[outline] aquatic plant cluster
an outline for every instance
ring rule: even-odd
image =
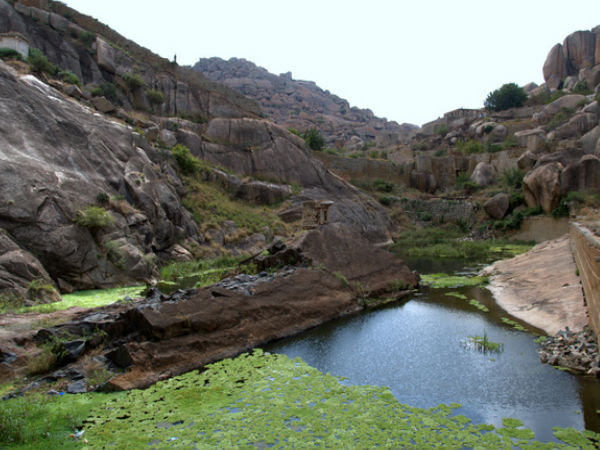
[[[86,443],[67,436],[75,430],[53,430],[47,435],[41,434],[37,440],[24,443],[4,441],[1,448],[78,448],[135,449],[178,448],[182,449],[243,448],[305,449],[314,448],[392,448],[418,449],[429,448],[460,449],[464,448],[483,449],[594,449],[600,440],[600,435],[589,431],[580,432],[571,428],[555,429],[555,436],[564,443],[543,443],[535,441],[534,433],[516,419],[504,418],[500,427],[484,424],[474,425],[469,418],[454,413],[460,404],[442,405],[429,409],[415,408],[399,403],[387,388],[372,386],[350,386],[343,383],[343,379],[319,372],[300,360],[255,350],[233,359],[228,359],[209,365],[202,372],[195,371],[160,382],[148,389],[109,394],[91,393],[74,396],[50,397],[27,423],[31,427],[38,427],[42,418],[57,417],[68,411],[85,411],[85,417],[77,419],[72,417],[63,426],[84,426]],[[28,402],[26,397],[7,401],[0,416],[20,404]],[[53,436],[64,436],[63,440],[50,440]]]

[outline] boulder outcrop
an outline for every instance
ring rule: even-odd
[[[29,75],[19,76],[0,61],[0,116],[11,119],[0,121],[0,190],[3,200],[0,204],[0,224],[23,250],[35,255],[51,277],[64,290],[92,288],[145,280],[151,277],[154,269],[150,255],[166,250],[180,240],[197,236],[196,226],[189,212],[182,208],[179,195],[170,180],[178,180],[177,175],[163,164],[154,149],[130,128],[103,117]]]
[[[244,59],[232,58],[226,61],[220,58],[200,59],[193,67],[212,81],[220,83],[237,90],[244,95],[258,102],[263,109],[273,121],[284,128],[292,127],[302,131],[311,128],[318,128],[329,144],[351,148],[355,139],[359,139],[361,143],[370,141],[383,148],[394,147],[400,144],[405,144],[416,132],[418,127],[408,124],[401,124],[376,117],[370,110],[351,107],[347,101],[320,88],[314,82],[294,80],[291,73],[276,75]]]
[[[64,345],[74,360],[93,350],[102,353],[100,359],[119,372],[103,389],[120,390],[146,387],[160,380],[192,370],[219,359],[235,355],[272,340],[292,335],[330,320],[357,312],[373,303],[375,298],[399,299],[411,292],[418,285],[419,275],[409,270],[403,262],[395,256],[370,244],[354,231],[341,225],[330,224],[312,231],[287,246],[280,242],[273,246],[274,256],[293,250],[296,266],[287,266],[271,275],[246,276],[240,275],[226,279],[207,288],[177,292],[168,297],[152,289],[146,298],[127,305],[112,305],[98,310],[82,312],[69,322],[39,331],[33,339],[41,344],[58,336],[70,339]],[[26,361],[27,355],[14,353],[12,368],[16,369]],[[23,352],[10,343],[10,339],[0,335],[0,347]],[[102,336],[90,337],[94,330],[103,330]],[[78,369],[75,361],[63,373]],[[63,364],[71,361],[65,358]]]
[[[561,88],[569,76],[575,76],[577,80],[586,80],[589,88],[593,89],[598,83],[597,73],[600,68],[600,31],[597,27],[592,30],[584,31],[577,31],[566,37],[562,44],[557,44],[550,50],[543,67],[543,73],[546,84],[549,88],[555,90]]]

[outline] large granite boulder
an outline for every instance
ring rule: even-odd
[[[564,166],[559,162],[550,162],[536,168],[528,173],[523,180],[523,191],[526,203],[530,207],[541,206],[545,213],[549,213],[559,204],[561,196],[561,185],[560,176]]]
[[[485,202],[484,209],[489,216],[495,220],[499,220],[503,219],[506,214],[508,210],[510,201],[509,196],[505,193],[499,193],[494,196]]]
[[[18,304],[23,301],[26,305],[37,303],[45,303],[60,300],[60,296],[54,286],[49,275],[36,257],[29,252],[19,247],[11,238],[5,230],[0,229],[0,296],[9,301],[13,299]]]
[[[561,81],[568,75],[567,60],[563,51],[563,48],[561,44],[556,44],[550,51],[543,66],[543,75],[547,86],[552,89],[557,89],[559,86]]]
[[[152,146],[128,127],[109,120],[69,98],[30,75],[19,76],[0,61],[0,118],[0,166],[0,224],[23,250],[35,255],[53,280],[64,290],[104,287],[147,280],[151,277],[154,269],[152,255],[167,249],[182,239],[196,236],[197,231],[191,214],[182,208],[180,198],[174,186],[178,179],[176,174],[169,172],[169,182],[160,167],[162,163]],[[96,215],[102,223],[85,218],[88,213]]]
[[[475,167],[470,177],[471,181],[472,181],[480,186],[487,186],[494,183],[497,172],[494,166],[490,164],[483,162],[479,162]]]

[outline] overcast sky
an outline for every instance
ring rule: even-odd
[[[543,83],[542,66],[549,50],[573,31],[590,29],[600,23],[600,0],[580,0],[570,3],[563,0],[444,1],[422,0],[403,1],[397,0],[305,0],[301,1],[275,0],[117,0],[64,0],[68,5],[105,23],[126,37],[170,60],[176,53],[179,65],[193,65],[199,58],[216,56],[226,59],[233,57],[245,58],[276,74],[291,71],[294,79],[315,81],[319,86],[349,101],[351,105],[370,109],[377,115],[393,120],[421,125],[459,107],[480,108],[488,93],[509,81],[523,85],[531,81]]]

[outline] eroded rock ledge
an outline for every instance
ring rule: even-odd
[[[178,292],[169,297],[155,293],[148,298],[123,306],[116,305],[82,313],[76,319],[61,325],[39,331],[34,339],[39,343],[52,342],[56,337],[69,338],[64,347],[77,349],[71,355],[69,368],[77,369],[78,360],[92,352],[110,368],[121,372],[104,386],[104,390],[123,390],[146,387],[158,381],[201,367],[205,364],[237,354],[270,341],[292,335],[336,318],[355,313],[363,309],[362,298],[367,291],[370,298],[402,298],[418,285],[419,275],[413,272],[397,257],[368,243],[355,232],[340,224],[331,224],[312,231],[281,249],[285,255],[295,252],[297,265],[293,268],[288,265],[268,282],[254,282],[251,289],[238,290],[226,288],[227,283],[200,289]],[[25,346],[24,342],[13,336],[12,348]],[[12,363],[18,365],[26,356],[16,355]],[[0,342],[0,347],[5,347],[6,342]]]

